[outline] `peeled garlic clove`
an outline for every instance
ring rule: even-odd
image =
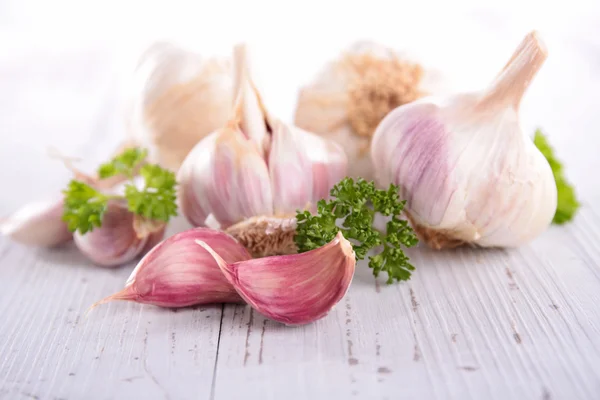
[[[400,197],[408,202],[405,209],[417,232],[426,243],[435,248],[453,247],[464,243],[482,246],[501,247],[519,246],[533,239],[548,227],[556,210],[557,192],[552,172],[546,160],[520,126],[518,116],[520,101],[531,81],[546,59],[547,52],[537,33],[531,32],[523,41],[501,73],[488,89],[481,92],[459,94],[445,98],[428,97],[395,109],[379,125],[373,139],[371,154],[381,185],[394,183],[400,186]]]
[[[225,124],[229,117],[233,98],[233,85],[230,60],[206,58],[170,43],[161,42],[150,46],[140,60],[134,75],[131,97],[129,129],[131,137],[141,146],[149,150],[149,161],[157,163],[166,168],[177,170],[188,153],[198,141]]]
[[[442,85],[442,79],[435,71],[427,69],[413,61],[413,58],[376,43],[359,41],[342,53],[340,57],[326,65],[313,82],[300,89],[295,116],[295,125],[334,141],[342,146],[350,161],[348,173],[352,178],[362,177],[368,180],[373,180],[373,169],[369,154],[370,141],[376,127],[386,114],[398,106],[415,100],[430,92],[436,92]]]
[[[139,238],[134,228],[134,214],[129,211],[126,206],[118,202],[109,202],[108,207],[103,217],[102,226],[84,234],[77,232],[74,235],[74,240],[76,245],[83,254],[100,266],[112,267],[124,264],[132,260],[139,255],[146,245],[148,237]]]
[[[31,246],[48,247],[53,247],[67,242],[71,240],[73,236],[69,230],[66,223],[62,220],[63,210],[63,198],[58,196],[55,198],[31,203],[27,204],[5,219],[0,222],[0,233],[15,241]]]
[[[242,297],[255,309],[270,319],[290,325],[306,324],[322,318],[344,297],[351,283],[355,268],[355,256],[351,243],[345,239],[340,232],[331,242],[320,248],[305,253],[281,256],[275,256],[232,263],[226,261],[206,243],[198,241],[201,246],[211,253],[228,280]]]
[[[231,263],[250,259],[250,254],[232,237],[222,232],[204,228],[195,228],[176,234],[161,242],[142,258],[128,280],[123,290],[97,303],[96,305],[115,300],[125,300],[165,307],[183,307],[200,304],[231,302],[237,303],[243,301],[221,271],[213,257],[208,251],[197,245],[196,241],[200,240],[210,245],[212,250]]]

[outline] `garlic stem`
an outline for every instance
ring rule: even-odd
[[[239,44],[234,47],[234,77],[237,96],[236,103],[234,109],[241,129],[245,136],[255,144],[261,156],[265,155],[268,142],[268,133],[266,121],[268,117],[266,111],[259,94],[250,77],[250,73],[248,67],[249,60],[247,49],[244,44]]]
[[[536,31],[532,31],[524,38],[510,59],[491,86],[485,93],[479,105],[484,109],[494,105],[502,106],[507,105],[511,105],[514,109],[518,109],[521,100],[525,92],[533,79],[544,63],[548,55],[545,45],[539,35]]]

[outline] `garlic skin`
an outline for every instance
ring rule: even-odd
[[[430,97],[399,107],[385,117],[377,129],[372,142],[371,155],[381,185],[396,184],[400,186],[400,197],[407,201],[405,210],[419,236],[430,246],[437,249],[467,244],[488,247],[514,247],[529,242],[548,227],[555,212],[557,201],[556,185],[549,164],[519,125],[519,107],[520,101],[529,84],[548,56],[546,50],[536,31],[527,35],[510,60],[489,88],[480,92],[459,94],[445,98]]]
[[[342,148],[333,142],[325,140],[311,133],[286,124],[268,114],[256,89],[249,76],[246,65],[247,54],[244,46],[237,46],[234,54],[238,97],[231,120],[221,128],[198,143],[186,158],[178,173],[180,209],[193,226],[206,226],[213,220],[211,227],[225,229],[254,217],[290,218],[299,209],[314,208],[318,200],[328,197],[332,186],[346,176],[347,160]],[[287,249],[273,249],[273,254],[287,253]]]
[[[320,248],[299,254],[267,257],[234,263],[228,263],[206,243],[198,241],[201,246],[211,253],[228,280],[244,300],[262,314],[271,319],[289,325],[298,325],[310,323],[324,317],[345,295],[351,283],[354,274],[356,261],[354,251],[350,242],[339,232],[333,240]]]
[[[55,197],[44,200],[26,204],[4,220],[0,221],[0,233],[10,239],[28,246],[43,247],[54,247],[63,244],[72,240],[73,235],[68,229],[67,224],[62,220],[63,210],[63,200],[62,196],[55,196]]]
[[[170,308],[184,307],[201,304],[220,303],[242,303],[243,301],[221,271],[213,257],[208,251],[197,245],[196,241],[200,240],[210,245],[212,250],[231,263],[251,259],[250,254],[232,237],[222,232],[205,228],[195,228],[176,234],[161,242],[142,258],[130,276],[123,290],[100,301],[96,305],[115,300],[124,300]]]
[[[233,99],[233,82],[231,76],[231,63],[227,59],[207,58],[171,43],[159,42],[149,47],[141,57],[135,72],[130,96],[129,123],[130,136],[132,140],[149,151],[148,160],[153,163],[157,163],[163,167],[176,171],[188,153],[197,142],[216,129],[224,125],[229,118]]]
[[[150,234],[140,238],[134,227],[134,214],[129,211],[125,205],[117,201],[110,201],[103,217],[102,226],[84,234],[77,232],[74,235],[74,240],[76,245],[83,254],[99,266],[110,267],[115,267],[131,261],[140,254],[149,241],[157,239]],[[164,229],[158,231],[154,234],[160,238],[164,233]]]
[[[369,154],[370,141],[376,127],[386,114],[398,106],[411,102],[427,94],[440,92],[445,84],[440,73],[415,63],[412,56],[398,52],[377,43],[366,41],[358,41],[348,48],[335,60],[328,63],[311,83],[301,88],[299,92],[295,117],[295,124],[299,127],[316,133],[342,146],[350,161],[348,175],[354,178],[362,177],[367,180],[374,180],[373,169]]]

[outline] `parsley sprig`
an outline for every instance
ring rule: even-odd
[[[100,179],[104,179],[120,175],[127,177],[131,181],[125,185],[124,196],[103,193],[93,186],[75,179],[70,181],[67,187],[63,192],[64,198],[63,220],[67,222],[69,230],[73,232],[79,231],[82,235],[102,225],[102,221],[110,200],[117,199],[126,201],[129,210],[133,213],[149,220],[167,222],[173,216],[177,216],[176,193],[176,179],[174,173],[154,164],[146,164],[147,151],[136,148],[126,150],[98,168],[97,174]],[[139,173],[144,180],[144,189],[139,189],[133,182],[133,178]]]
[[[308,211],[298,211],[296,216],[298,224],[295,239],[299,252],[305,252],[322,246],[331,241],[339,231],[352,243],[357,259],[364,260],[369,250],[383,245],[383,250],[378,254],[369,257],[369,266],[376,278],[383,270],[388,274],[388,284],[409,279],[414,268],[402,248],[416,246],[418,239],[406,220],[400,218],[406,201],[399,201],[398,186],[390,185],[388,190],[376,190],[374,183],[359,179],[355,182],[352,178],[345,178],[331,189],[331,200],[320,200],[317,204],[317,212],[314,216]],[[377,231],[373,226],[376,213],[389,217],[385,233]]]
[[[563,224],[572,220],[579,208],[580,204],[577,198],[574,188],[568,180],[566,179],[562,164],[554,154],[554,150],[541,130],[537,129],[534,138],[534,143],[547,160],[552,170],[555,180],[557,188],[557,209],[553,218],[553,224]]]

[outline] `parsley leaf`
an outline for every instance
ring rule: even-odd
[[[547,160],[552,170],[555,180],[558,194],[557,203],[557,208],[553,220],[553,224],[563,224],[573,219],[580,206],[574,188],[566,178],[563,169],[562,163],[557,159],[551,146],[542,131],[538,129],[535,133],[534,139],[534,143]]]
[[[110,161],[101,165],[98,169],[98,176],[102,179],[108,178],[117,175],[124,175],[131,178],[134,174],[136,168],[142,163],[143,163],[147,155],[147,149],[131,148],[124,151],[120,154],[116,156]]]
[[[414,232],[405,220],[399,219],[406,203],[399,200],[397,185],[390,185],[388,190],[376,190],[374,183],[359,179],[355,182],[352,178],[345,178],[331,189],[331,200],[320,200],[317,204],[317,212],[314,216],[308,211],[297,211],[296,217],[298,224],[294,240],[300,252],[308,251],[322,246],[331,241],[339,230],[352,243],[357,259],[364,259],[369,250],[383,245],[383,249],[379,254],[369,257],[369,267],[373,269],[373,274],[376,278],[383,270],[388,274],[387,283],[409,279],[414,268],[401,247],[413,247],[418,241]],[[372,226],[377,212],[389,218],[385,233],[381,233]],[[343,219],[341,226],[337,223],[339,219]]]
[[[125,195],[104,194],[90,185],[77,180],[72,180],[64,191],[64,203],[63,218],[72,232],[79,231],[82,235],[102,225],[103,217],[107,209],[109,200],[114,199],[125,200],[130,211],[150,221],[159,221],[168,222],[171,216],[177,216],[176,193],[176,178],[174,173],[153,164],[144,164],[147,154],[146,150],[134,148],[123,151],[109,162],[101,165],[98,170],[98,176],[102,179],[122,174],[133,180],[134,176],[140,174],[144,180],[144,187],[141,191],[131,182],[125,185]]]
[[[147,164],[141,168],[140,173],[144,179],[145,183],[144,189],[140,190],[133,184],[126,185],[125,190],[125,197],[127,201],[129,210],[136,214],[152,220],[159,220],[167,222],[171,216],[177,216],[176,193],[176,179],[174,173],[164,169],[157,165],[151,164]]]
[[[82,235],[92,230],[96,227],[100,227],[102,223],[102,219],[108,204],[109,196],[103,194],[87,184],[76,180],[72,180],[63,192],[64,196],[64,203],[63,220],[67,222],[68,228],[71,232],[79,231]]]

